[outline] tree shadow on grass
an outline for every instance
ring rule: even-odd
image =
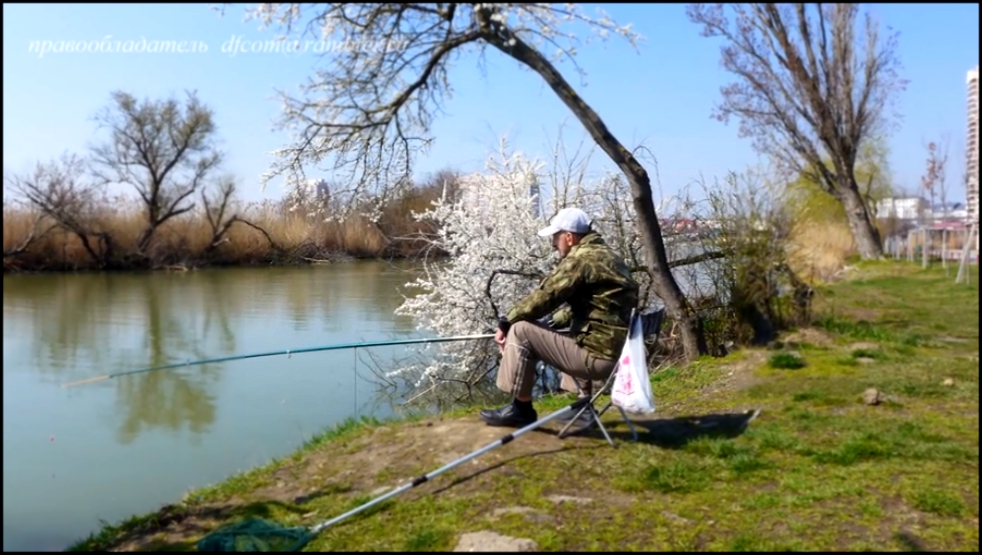
[[[759,416],[760,411],[756,409],[740,413],[709,414],[698,416],[686,416],[664,419],[640,420],[632,421],[638,432],[638,442],[654,445],[666,449],[677,449],[698,438],[734,438],[744,433],[751,422]],[[616,429],[610,430],[611,424],[605,423],[612,438],[616,441],[632,441],[633,437],[623,420],[616,420]],[[604,437],[598,428],[590,431],[590,435]]]

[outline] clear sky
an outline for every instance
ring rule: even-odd
[[[222,18],[207,5],[111,5],[107,4],[3,5],[3,162],[5,172],[26,170],[65,151],[82,152],[99,136],[91,117],[109,101],[112,90],[122,89],[140,97],[162,98],[192,88],[215,110],[222,147],[227,153],[226,169],[238,175],[246,199],[278,198],[283,191],[274,185],[261,193],[258,176],[268,168],[271,150],[285,145],[286,136],[271,129],[279,108],[273,88],[293,89],[311,74],[317,55],[223,54],[223,46],[236,36],[251,40],[274,38],[274,31],[259,32],[257,21],[244,22],[242,6],[229,7]],[[738,138],[735,121],[728,126],[709,118],[721,86],[731,81],[719,65],[719,43],[700,36],[698,27],[687,20],[684,5],[609,5],[606,10],[620,23],[631,23],[645,38],[638,54],[622,41],[591,45],[582,50],[578,62],[589,73],[582,94],[621,140],[631,146],[643,140],[658,158],[662,194],[670,195],[702,175],[708,179],[757,163],[748,140]],[[882,22],[900,31],[900,53],[909,86],[900,98],[901,126],[888,140],[896,185],[916,192],[924,166],[924,142],[948,133],[951,141],[951,201],[964,201],[962,177],[966,128],[966,72],[979,63],[979,4],[872,5]],[[547,141],[555,141],[560,123],[567,120],[566,142],[576,144],[582,137],[581,127],[539,78],[498,53],[489,51],[483,77],[474,56],[460,58],[453,72],[454,97],[434,127],[436,142],[427,157],[417,160],[417,176],[448,167],[467,172],[481,170],[488,150],[496,147],[498,137],[507,132],[517,150],[548,157]],[[113,40],[186,40],[207,43],[207,53],[31,53],[31,41],[98,40],[110,34]],[[567,64],[563,66],[568,79],[579,82]],[[607,163],[600,150],[594,159]]]

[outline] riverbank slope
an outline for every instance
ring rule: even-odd
[[[942,270],[885,262],[858,264],[842,282],[818,289],[814,327],[789,334],[770,349],[744,350],[728,357],[661,371],[653,377],[658,413],[641,421],[641,441],[627,444],[628,428],[612,413],[604,417],[621,448],[611,449],[599,435],[557,440],[554,427],[525,435],[396,498],[371,514],[358,515],[321,533],[306,549],[312,551],[377,550],[452,550],[463,534],[484,531],[533,540],[539,550],[977,550],[979,493],[978,285],[958,285]],[[295,455],[188,495],[182,502],[107,528],[73,547],[77,550],[190,550],[196,540],[223,523],[257,515],[290,525],[310,525],[326,520],[499,438],[505,431],[482,426],[473,410],[407,422],[350,424],[317,437]],[[569,401],[557,398],[537,402],[541,416]],[[761,416],[748,423],[743,411],[757,408]]]

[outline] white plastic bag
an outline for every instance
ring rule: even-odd
[[[629,413],[640,414],[650,414],[655,410],[649,375],[647,371],[647,364],[641,318],[636,316],[632,318],[628,339],[624,346],[618,362],[615,379],[611,395],[612,403]]]

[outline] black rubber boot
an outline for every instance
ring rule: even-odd
[[[522,428],[538,420],[537,414],[534,408],[529,404],[527,409],[522,408],[515,402],[498,409],[485,409],[480,412],[480,417],[490,426],[511,427]]]

